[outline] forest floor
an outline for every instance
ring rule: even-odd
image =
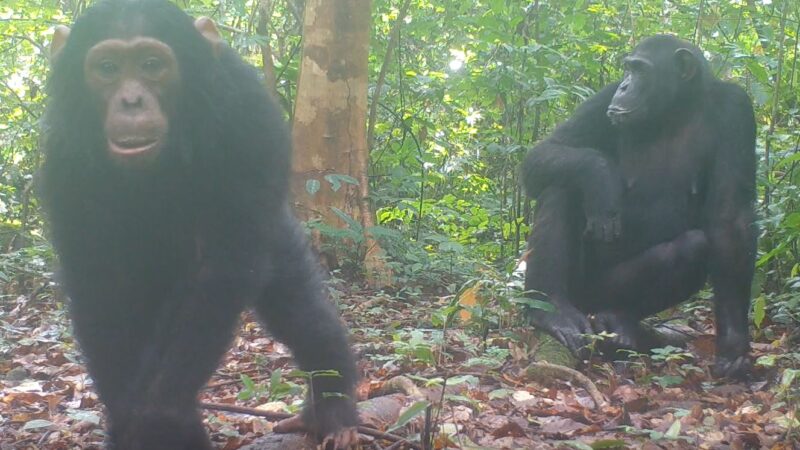
[[[483,340],[460,328],[434,329],[430,319],[451,301],[434,297],[409,302],[364,292],[349,292],[339,300],[345,321],[350,327],[363,378],[358,393],[361,400],[386,394],[391,401],[374,404],[368,423],[419,444],[420,435],[434,429],[434,448],[549,449],[799,449],[794,415],[799,408],[783,388],[777,369],[758,369],[752,382],[736,383],[714,380],[707,373],[713,353],[712,321],[707,307],[696,307],[687,323],[699,332],[686,349],[668,349],[648,358],[636,358],[624,368],[600,362],[582,370],[589,379],[576,379],[563,370],[531,372],[527,328],[492,330]],[[69,322],[64,307],[41,290],[37,294],[13,295],[0,302],[0,449],[83,449],[102,448],[104,414],[69,331]],[[271,339],[249,313],[245,313],[236,339],[201,395],[202,402],[244,406],[266,411],[294,411],[302,398],[301,380],[290,373],[293,362],[287,348]],[[238,449],[269,433],[273,424],[253,415],[206,409],[202,413],[217,449]],[[774,328],[760,334],[752,348],[753,357],[775,357],[779,362],[789,344],[785,330]],[[401,442],[365,437],[363,449],[410,448]],[[426,420],[424,402],[440,405]]]

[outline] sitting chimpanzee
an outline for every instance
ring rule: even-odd
[[[251,304],[277,338],[289,346],[303,371],[316,372],[301,420],[291,420],[292,428],[301,424],[329,446],[346,449],[356,444],[357,418],[353,396],[357,374],[344,327],[324,295],[320,275],[302,229],[293,218],[288,199],[291,145],[281,115],[254,70],[223,43],[211,19],[194,20],[167,0],[114,0],[101,2],[88,9],[71,30],[63,26],[56,29],[45,134],[46,159],[41,176],[44,205],[48,213],[77,336],[100,395],[108,410],[110,446],[118,450],[196,450],[212,448],[197,410],[196,397],[225,352],[242,309]]]
[[[714,288],[717,341],[716,375],[739,377],[746,374],[749,367],[748,311],[756,241],[753,206],[755,195],[755,125],[752,104],[743,89],[714,78],[700,49],[675,37],[660,35],[643,40],[625,60],[623,81],[611,84],[581,105],[573,116],[529,152],[522,168],[526,192],[537,199],[525,287],[540,294],[555,307],[555,311],[532,311],[532,321],[580,355],[588,333],[616,332],[611,348],[644,349],[653,344],[652,335],[641,328],[641,319],[684,301],[701,288],[709,276]]]

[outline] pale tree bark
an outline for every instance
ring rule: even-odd
[[[371,26],[371,0],[307,0],[303,28],[303,46],[292,134],[294,142],[293,177],[293,192],[299,216],[305,220],[318,219],[335,226],[346,226],[331,208],[338,208],[362,224],[365,234],[364,264],[367,280],[372,287],[381,287],[391,284],[391,273],[385,263],[381,249],[368,231],[375,223],[368,199],[368,183],[367,172],[369,155],[366,137],[369,37]],[[334,185],[324,178],[328,175],[347,175],[359,181],[357,186],[343,182],[337,191]],[[312,194],[307,187],[310,181],[318,190]],[[337,255],[326,255],[329,259]]]

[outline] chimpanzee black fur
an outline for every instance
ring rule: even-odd
[[[755,195],[755,124],[751,101],[741,88],[714,78],[700,48],[671,36],[660,35],[643,40],[626,59],[624,80],[611,84],[581,105],[573,116],[529,152],[522,168],[527,193],[537,199],[526,278],[526,289],[540,293],[556,308],[554,312],[532,311],[533,322],[579,353],[587,340],[581,335],[606,331],[616,333],[614,347],[644,349],[654,344],[640,327],[639,320],[684,301],[701,288],[709,276],[714,288],[717,329],[716,375],[743,377],[750,367],[748,317],[756,243],[753,206]]]
[[[291,145],[281,114],[254,70],[226,45],[216,47],[202,36],[188,15],[166,0],[99,2],[78,19],[63,48],[55,55],[50,81],[45,136],[46,159],[41,174],[43,202],[50,220],[52,239],[60,259],[63,285],[71,300],[70,307],[76,333],[101,398],[109,413],[111,448],[129,450],[195,450],[212,448],[198,413],[196,397],[227,348],[242,309],[252,305],[274,335],[293,351],[301,370],[338,370],[339,377],[315,377],[303,416],[304,422],[320,439],[357,425],[353,396],[357,373],[343,325],[325,296],[318,266],[290,209],[288,185]],[[110,38],[124,42],[147,36],[167,45],[177,61],[180,81],[170,94],[174,101],[169,107],[162,105],[170,124],[160,153],[151,160],[128,163],[109,157],[103,113],[85,75],[85,59],[91,47]],[[123,111],[135,111],[143,100],[132,97],[124,101]],[[119,69],[109,65],[98,69],[110,77]],[[135,119],[132,127],[147,128]],[[134,145],[123,136],[121,143]]]

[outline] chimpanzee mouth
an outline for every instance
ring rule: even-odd
[[[634,108],[627,109],[614,106],[609,106],[606,113],[607,116],[611,121],[613,125],[618,125],[630,122],[634,120],[638,115],[637,113],[642,109],[638,107]]]
[[[161,141],[159,138],[153,138],[149,137],[145,138],[141,137],[133,137],[129,138],[123,138],[114,140],[110,139],[108,141],[109,150],[113,153],[122,156],[133,156],[143,154],[150,153],[158,149]]]

